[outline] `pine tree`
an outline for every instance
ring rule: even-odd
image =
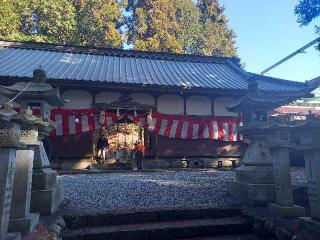
[[[179,27],[176,18],[176,9],[171,0],[129,0],[128,8],[127,9],[131,14],[128,18],[128,43],[133,44],[133,48],[138,50],[170,52],[181,53],[182,51],[182,46],[178,39]]]
[[[205,55],[226,56],[236,56],[236,50],[234,46],[235,32],[227,27],[228,22],[224,14],[224,7],[220,6],[217,0],[198,0],[197,5],[201,14],[200,17],[201,30],[201,34],[198,40],[198,46],[199,54]]]

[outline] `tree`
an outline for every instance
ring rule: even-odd
[[[182,46],[178,39],[179,26],[176,19],[176,9],[171,0],[129,0],[127,9],[130,13],[127,18],[128,32],[128,43],[133,44],[133,48],[139,50],[154,51],[158,51],[180,53],[182,52]]]
[[[200,13],[198,9],[195,5],[192,0],[173,0],[176,10],[176,15],[177,21],[179,25],[178,40],[182,47],[183,53],[190,54],[194,54],[199,53],[198,46],[198,39],[201,34],[201,26],[199,21],[200,19]]]
[[[19,26],[20,20],[19,16],[16,11],[13,1],[7,0],[9,1],[0,1],[0,35],[1,37],[5,37],[16,34],[19,32]]]
[[[227,56],[236,56],[236,48],[234,47],[234,43],[236,35],[234,31],[228,28],[227,24],[228,22],[224,14],[224,7],[220,6],[217,0],[198,0],[197,5],[201,14],[200,16],[201,32],[202,33],[199,37],[198,42],[198,53],[204,55]]]
[[[303,26],[309,25],[312,21],[320,16],[320,0],[300,0],[298,4],[295,7],[294,11],[298,18],[298,23],[300,23],[302,27]],[[320,35],[320,26],[317,26],[316,24],[315,28],[317,33]],[[318,45],[317,44],[317,49],[320,50],[320,41]]]
[[[57,43],[64,44],[73,42],[75,29],[76,26],[75,17],[76,16],[75,9],[71,3],[67,0],[20,0],[15,2],[16,10],[20,17],[20,38],[25,37],[37,41],[53,43]]]
[[[77,11],[77,15],[76,19],[77,23],[76,38],[76,43],[82,45],[89,45],[101,47],[115,47],[119,48],[122,47],[122,36],[119,30],[124,23],[121,8],[122,7],[126,6],[126,1],[122,0],[121,1],[111,0],[74,0],[73,3]]]

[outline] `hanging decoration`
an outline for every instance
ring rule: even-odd
[[[151,108],[147,114],[146,119],[147,124],[151,124],[152,122],[152,110]]]
[[[148,112],[147,115],[143,114],[128,114],[124,113],[119,115],[114,113],[101,111],[100,112],[96,109],[69,110],[67,109],[53,109],[51,114],[52,120],[56,122],[57,128],[51,132],[51,136],[58,135],[67,135],[81,133],[91,131],[102,127],[109,126],[118,121],[124,119],[128,119],[132,122],[146,129],[151,132],[168,138],[183,139],[208,139],[224,141],[235,141],[242,140],[240,135],[237,132],[237,128],[242,125],[242,121],[240,117],[216,117],[208,116],[198,117],[179,115],[164,114]],[[80,122],[75,122],[76,117]]]
[[[105,125],[105,112],[104,111],[100,111],[98,117],[98,122],[101,126]]]
[[[119,117],[120,117],[120,113],[119,106],[117,109],[116,116]]]
[[[137,114],[135,106],[134,109],[134,117],[137,117]]]

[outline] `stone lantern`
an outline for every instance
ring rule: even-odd
[[[303,217],[299,219],[303,228],[314,233],[319,236],[320,232],[320,124],[319,119],[313,119],[311,114],[304,123],[295,126],[294,130],[299,133],[300,139],[299,143],[296,148],[296,149],[304,152],[305,165],[306,169],[307,180],[308,190],[308,194],[310,209],[310,213],[311,217]]]
[[[33,81],[28,83],[24,82],[18,82],[11,86],[0,86],[0,90],[2,94],[9,98],[13,98],[16,103],[20,104],[21,109],[31,108],[33,110],[34,114],[41,118],[37,125],[38,131],[38,140],[36,144],[29,144],[29,147],[34,149],[33,177],[32,182],[31,211],[34,212],[39,212],[43,215],[49,215],[57,210],[63,198],[63,191],[62,187],[58,185],[56,179],[57,175],[56,171],[52,170],[46,153],[41,140],[48,135],[50,131],[55,128],[55,123],[50,120],[51,108],[54,107],[62,107],[64,104],[60,97],[60,92],[58,88],[53,88],[50,84],[46,83],[46,72],[40,68],[33,71]]]
[[[292,218],[305,216],[305,212],[304,208],[293,204],[293,190],[291,182],[289,150],[296,146],[291,140],[291,133],[293,126],[288,124],[273,123],[268,125],[265,129],[267,133],[267,141],[266,145],[271,149],[271,153],[273,162],[274,175],[275,187],[276,199],[276,203],[270,203],[269,208],[276,216],[284,218]]]
[[[249,82],[248,87],[249,93],[235,102],[235,103],[228,107],[229,111],[241,114],[243,118],[244,125],[237,130],[241,133],[249,144],[246,152],[241,162],[241,166],[235,170],[236,177],[236,181],[229,183],[229,189],[232,195],[239,199],[244,205],[259,206],[266,206],[270,202],[274,202],[275,198],[275,189],[272,158],[270,149],[266,144],[267,133],[265,128],[269,123],[269,115],[272,110],[279,106],[292,101],[290,97],[259,93],[257,83],[253,78]]]
[[[26,145],[27,149],[17,150],[16,155],[15,176],[13,184],[11,208],[10,213],[9,232],[21,232],[22,234],[26,234],[34,230],[39,220],[39,213],[30,213],[30,209],[32,185],[33,166],[34,156],[34,150],[31,146],[38,144],[38,128],[35,124],[39,121],[39,118],[32,115],[32,110],[28,108],[26,109],[20,110],[20,113],[13,117],[13,120],[19,121],[21,128],[19,140],[22,144]]]
[[[20,239],[20,234],[7,234],[10,214],[10,209],[12,197],[12,191],[14,178],[16,157],[16,150],[24,146],[19,142],[20,134],[20,124],[11,120],[17,113],[13,110],[13,106],[9,103],[5,103],[0,111],[0,239]]]

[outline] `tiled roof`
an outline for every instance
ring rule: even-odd
[[[196,88],[240,90],[247,90],[247,79],[253,76],[258,82],[259,90],[268,91],[293,91],[307,88],[307,84],[303,83],[283,80],[250,73],[236,66],[233,58],[217,57],[210,57],[153,52],[148,52],[116,49],[64,46],[49,44],[9,41],[0,41],[0,77],[12,77],[31,78],[33,70],[41,66],[47,73],[47,78],[57,80],[76,80],[92,82],[98,82],[122,84],[149,85],[167,87]]]

